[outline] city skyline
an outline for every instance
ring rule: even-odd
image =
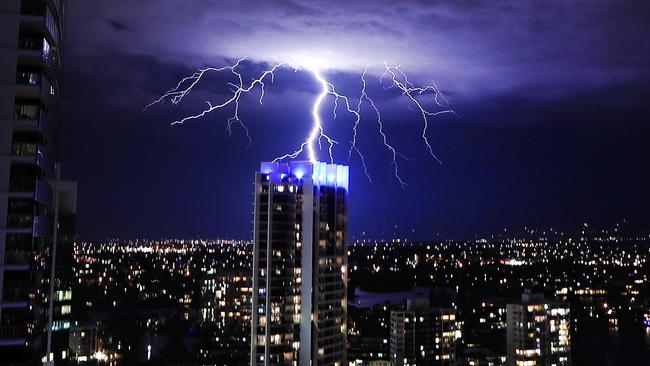
[[[544,365],[558,355],[563,364],[588,365],[631,364],[646,359],[650,340],[650,312],[645,305],[650,281],[646,270],[650,260],[647,234],[629,236],[621,232],[608,231],[554,237],[542,232],[463,242],[396,242],[350,243],[348,259],[348,361],[355,365],[389,365],[392,349],[399,355],[407,347],[419,355],[423,345],[426,357],[415,362],[437,365],[507,365],[509,347],[523,348],[521,355]],[[74,298],[76,318],[82,320],[93,314],[103,319],[101,327],[92,325],[81,329],[89,332],[96,327],[105,354],[123,356],[123,361],[158,364],[180,360],[190,363],[213,364],[225,359],[234,364],[248,364],[250,309],[253,284],[250,276],[254,252],[253,243],[228,240],[141,240],[134,241],[114,240],[76,243],[75,277],[81,281]],[[404,315],[416,322],[408,333],[400,324]],[[200,332],[194,330],[193,312],[198,308],[201,315]],[[510,336],[509,328],[519,335],[536,334],[529,342]],[[79,358],[93,353],[83,349],[70,355]],[[516,326],[512,306],[526,327]],[[184,347],[177,346],[179,336],[187,342]],[[523,307],[530,315],[520,313],[522,301],[529,304]],[[412,358],[405,353],[406,363],[412,364]]]
[[[276,0],[200,1],[0,0],[0,366],[587,366],[638,365],[650,359],[650,70],[650,3],[640,0],[502,1],[404,1]]]

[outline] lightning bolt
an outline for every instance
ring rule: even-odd
[[[297,150],[274,159],[273,162],[289,158],[293,159],[302,154],[306,148],[310,162],[314,163],[318,161],[314,145],[317,142],[321,147],[321,141],[324,137],[329,146],[328,151],[330,160],[333,164],[333,146],[339,142],[334,140],[325,133],[320,115],[320,108],[327,95],[331,94],[335,96],[335,104],[340,98],[344,98],[349,109],[349,102],[348,98],[337,93],[333,85],[326,80],[316,68],[308,68],[315,78],[321,87],[321,91],[315,100],[312,109],[313,126],[306,140],[300,146]],[[334,109],[334,116],[336,116],[336,103]]]
[[[326,79],[317,67],[303,66],[302,68],[310,72],[320,87],[320,91],[313,103],[311,111],[312,127],[307,137],[296,150],[273,159],[273,163],[285,159],[294,159],[306,152],[311,162],[318,162],[315,144],[321,151],[323,139],[327,143],[329,160],[334,163],[334,146],[339,143],[326,133],[320,111],[322,104],[329,95],[335,99],[332,114],[333,118],[337,119],[337,111],[342,105],[346,112],[353,116],[352,138],[348,152],[348,159],[355,153],[359,156],[365,174],[370,182],[373,182],[366,166],[365,157],[357,146],[358,130],[361,120],[362,105],[366,103],[374,111],[379,134],[385,147],[390,153],[392,158],[390,164],[393,174],[403,188],[407,183],[401,178],[399,171],[398,158],[407,159],[391,144],[385,131],[381,113],[375,102],[367,93],[367,81],[368,65],[361,75],[361,92],[356,104],[351,103],[351,98],[337,91],[334,85]],[[274,81],[275,72],[286,64],[277,62],[247,84],[238,68],[247,58],[240,58],[232,65],[219,68],[211,67],[200,69],[191,75],[180,80],[175,87],[168,90],[157,99],[145,106],[144,111],[155,105],[168,100],[174,105],[179,104],[201,81],[207,73],[231,72],[237,82],[227,82],[231,93],[224,101],[215,104],[206,100],[207,107],[200,112],[172,122],[171,125],[183,124],[188,121],[200,118],[218,109],[223,109],[229,106],[233,106],[233,114],[228,118],[226,129],[229,137],[232,132],[232,125],[236,123],[246,132],[250,146],[251,140],[248,128],[239,117],[240,100],[243,95],[249,94],[258,87],[260,91],[258,102],[262,105],[265,92],[265,80]],[[387,76],[391,82],[390,88],[397,88],[418,108],[423,120],[422,138],[429,153],[440,163],[440,159],[435,155],[427,137],[427,131],[430,117],[446,113],[456,114],[453,110],[445,109],[434,111],[426,108],[418,99],[419,95],[432,94],[434,106],[443,107],[449,103],[435,83],[419,87],[411,83],[399,64],[392,66],[384,63],[384,71],[379,79],[380,85]],[[298,72],[299,67],[293,69]]]
[[[243,94],[247,94],[254,90],[256,86],[260,86],[260,92],[259,103],[263,105],[263,100],[265,93],[265,79],[270,77],[272,83],[274,80],[274,72],[285,64],[281,63],[273,65],[270,69],[264,70],[258,78],[254,79],[246,87],[242,74],[236,70],[246,58],[240,58],[233,65],[219,68],[210,67],[199,70],[190,76],[184,78],[173,88],[165,92],[162,96],[145,106],[144,111],[157,104],[169,99],[174,106],[182,101],[204,77],[207,73],[228,71],[236,77],[237,83],[228,82],[232,95],[223,102],[216,104],[206,101],[208,107],[199,113],[182,118],[171,123],[171,125],[183,124],[187,121],[200,118],[215,110],[224,108],[230,105],[234,105],[233,115],[227,121],[226,129],[229,137],[232,132],[232,125],[235,123],[239,124],[246,134],[250,145],[252,142],[249,130],[239,116],[240,100]]]
[[[366,91],[367,83],[365,78],[368,70],[368,66],[366,66],[361,76],[362,85],[361,94],[357,106],[357,117],[360,117],[361,106],[364,100],[370,104],[376,115],[379,129],[379,133],[382,137],[384,146],[392,153],[392,160],[390,164],[393,168],[394,175],[402,187],[407,186],[399,174],[399,169],[397,159],[398,156],[403,157],[388,141],[388,137],[384,132],[384,128],[381,117],[381,114],[373,99],[369,97]],[[356,118],[353,128],[353,136],[350,149],[348,153],[349,158],[353,149],[356,151],[360,157],[366,174],[369,177],[365,163],[365,159],[356,145],[357,129],[360,122],[360,118]]]
[[[423,87],[416,87],[409,81],[407,76],[401,69],[401,65],[396,65],[390,66],[384,62],[385,71],[380,80],[388,73],[392,82],[391,86],[394,86],[401,90],[403,95],[407,96],[415,105],[420,111],[423,121],[422,138],[431,156],[438,161],[439,165],[443,162],[435,155],[427,137],[427,131],[429,123],[429,117],[437,116],[448,113],[458,116],[452,109],[446,109],[435,111],[431,111],[427,109],[417,100],[416,96],[431,92],[433,96],[434,105],[445,108],[438,100],[439,96],[448,103],[446,99],[433,81],[431,85],[426,85]]]

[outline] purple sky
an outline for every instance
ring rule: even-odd
[[[247,71],[256,72],[267,63],[314,59],[347,94],[358,96],[358,78],[365,65],[371,65],[371,91],[382,107],[392,140],[411,159],[400,163],[409,188],[402,190],[390,176],[387,156],[369,119],[363,132],[362,147],[371,158],[369,166],[375,182],[370,185],[359,171],[359,162],[353,159],[352,235],[356,237],[388,237],[396,235],[425,239],[435,236],[466,236],[528,225],[572,226],[587,220],[609,223],[625,218],[648,225],[650,151],[648,147],[650,107],[650,3],[643,1],[348,1],[344,2],[292,1],[71,1],[67,20],[62,114],[65,118],[60,147],[66,175],[80,181],[80,232],[82,236],[105,235],[193,236],[197,235],[249,237],[250,228],[251,177],[258,161],[270,159],[293,148],[309,131],[309,107],[318,90],[310,75],[284,68],[268,89],[264,106],[256,105],[254,97],[242,104],[242,116],[250,126],[254,144],[249,149],[241,132],[228,139],[223,128],[229,113],[219,113],[176,129],[167,125],[179,116],[197,111],[205,99],[220,100],[224,79],[216,78],[180,107],[161,106],[143,115],[142,107],[199,66],[219,66],[248,55]],[[425,83],[435,79],[461,118],[438,118],[428,130],[435,152],[445,162],[441,167],[427,155],[419,139],[421,127],[417,114],[399,94],[383,90],[376,80],[384,61],[402,65],[413,81]],[[331,132],[346,141],[346,120],[336,120]],[[347,159],[343,148],[337,156]]]
[[[534,97],[551,97],[595,87],[635,80],[648,76],[647,57],[650,50],[650,5],[643,1],[412,1],[408,2],[392,1],[232,1],[99,1],[88,0],[71,5],[70,13],[69,51],[82,56],[102,55],[106,52],[151,57],[159,61],[194,66],[218,63],[221,58],[235,59],[246,56],[257,62],[288,62],[307,55],[326,68],[359,73],[365,65],[380,66],[382,62],[404,65],[407,70],[425,80],[435,78],[448,90],[463,97],[477,97],[517,90]]]

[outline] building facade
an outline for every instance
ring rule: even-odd
[[[254,233],[253,288],[251,335],[251,365],[323,365],[342,366],[346,364],[347,313],[347,236],[348,166],[315,162],[293,161],[276,163],[262,163],[260,171],[255,176]]]
[[[425,299],[409,299],[405,310],[393,310],[391,314],[390,357],[393,366],[423,365],[456,365],[456,339],[458,328],[455,309],[433,308],[429,306],[429,301]]]
[[[507,305],[507,366],[571,366],[570,337],[570,312],[569,305],[559,302],[545,301],[544,296],[540,294],[523,293],[521,303]]]
[[[201,362],[208,364],[241,364],[249,361],[250,341],[252,280],[250,271],[240,270],[225,270],[207,274],[201,281],[201,297],[200,314],[202,341],[199,352]]]
[[[63,0],[2,0],[0,4],[0,295],[0,365],[38,364],[46,354],[48,340],[47,333],[51,278],[53,219],[53,189],[54,165],[52,157],[54,145],[54,130],[57,123],[57,99],[65,5]]]

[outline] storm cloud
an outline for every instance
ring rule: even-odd
[[[299,62],[304,56],[316,60],[322,68],[358,73],[368,64],[377,74],[383,62],[398,64],[423,81],[433,78],[446,90],[461,97],[474,98],[517,90],[534,98],[555,96],[649,77],[650,56],[650,3],[646,1],[378,1],[177,1],[173,0],[117,1],[86,0],[73,3],[70,15],[80,20],[69,29],[72,52],[78,55],[117,53],[148,56],[168,62],[194,66],[224,63],[223,59],[234,59],[246,56],[257,62]]]

